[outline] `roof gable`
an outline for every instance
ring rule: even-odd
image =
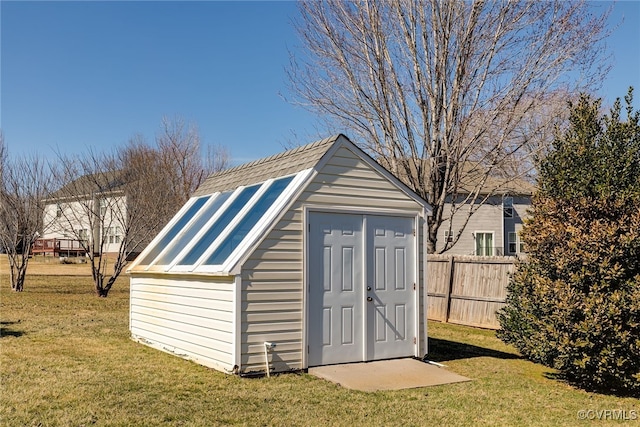
[[[427,203],[343,135],[337,135],[323,140],[211,175],[194,194],[188,202],[131,265],[129,272],[144,271],[169,272],[174,273],[232,274],[275,222],[291,205],[323,166],[343,146],[412,199],[428,213],[430,209]]]

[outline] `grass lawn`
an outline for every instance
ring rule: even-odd
[[[128,279],[119,279],[107,299],[96,298],[89,276],[52,275],[56,267],[39,267],[36,274],[29,275],[23,293],[12,292],[8,283],[5,264],[0,264],[0,319],[2,330],[0,341],[0,426],[140,426],[282,425],[403,425],[466,426],[489,425],[577,425],[640,425],[640,420],[601,420],[608,414],[596,411],[623,410],[628,419],[635,413],[640,417],[640,402],[636,399],[586,393],[548,377],[550,370],[520,359],[514,350],[495,339],[495,332],[430,322],[430,358],[445,364],[454,372],[472,378],[472,382],[400,391],[368,393],[347,390],[303,373],[279,375],[270,378],[248,379],[224,374],[130,341],[128,330]],[[592,410],[587,415],[594,420],[578,419],[579,410]]]

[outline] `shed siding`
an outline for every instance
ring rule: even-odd
[[[271,369],[275,371],[303,369],[304,302],[303,297],[304,266],[303,213],[305,205],[330,208],[345,207],[370,210],[380,207],[388,209],[402,209],[416,214],[423,211],[419,205],[350,151],[343,147],[323,167],[294,204],[280,219],[252,254],[242,267],[241,349],[241,372],[264,371],[264,341],[274,342],[278,345],[269,355]],[[420,310],[421,328],[425,327],[425,314]],[[421,348],[425,350],[424,333],[420,330]],[[423,241],[420,235],[420,263],[423,262],[422,245]],[[422,308],[423,294],[417,304]]]
[[[192,277],[172,276],[157,277],[150,276],[134,275],[131,279],[130,327],[133,338],[150,346],[190,359],[207,366],[221,370],[232,370],[234,365],[233,358],[233,279],[224,277],[204,280]]]

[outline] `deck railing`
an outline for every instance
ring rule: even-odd
[[[78,240],[61,238],[52,238],[48,239],[40,239],[36,240],[33,246],[32,252],[34,255],[57,256],[76,256],[85,255],[86,242]]]

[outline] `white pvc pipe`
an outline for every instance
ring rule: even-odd
[[[264,346],[265,364],[266,369],[267,377],[270,377],[270,370],[268,356],[268,350],[275,348],[275,344],[270,342],[264,342]]]

